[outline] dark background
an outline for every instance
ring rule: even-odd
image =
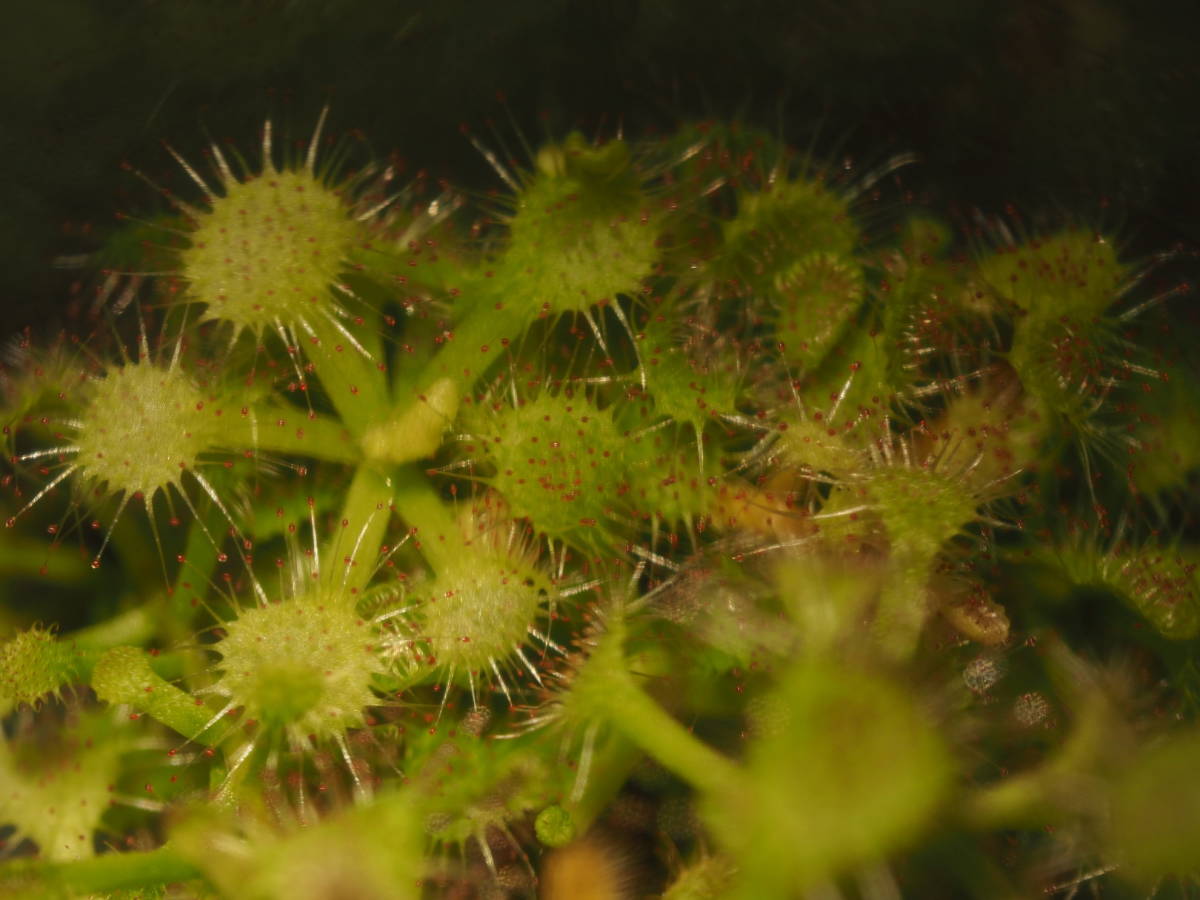
[[[1173,0],[623,0],[604,3],[558,0],[395,2],[374,0],[44,0],[4,14],[5,50],[0,56],[0,248],[0,335],[27,324],[49,331],[69,316],[71,285],[81,274],[54,268],[54,258],[95,249],[121,209],[134,212],[145,196],[121,161],[155,174],[173,171],[162,139],[196,159],[206,129],[250,149],[268,112],[307,134],[323,102],[332,101],[334,131],[361,129],[376,152],[399,152],[410,164],[474,187],[498,184],[457,127],[509,115],[533,139],[577,125],[610,133],[618,121],[632,134],[700,115],[742,117],[818,150],[876,161],[901,150],[916,150],[922,162],[904,176],[919,188],[932,188],[944,210],[1002,212],[1009,202],[1022,213],[1101,223],[1118,231],[1130,253],[1200,242],[1200,71],[1196,3]]]

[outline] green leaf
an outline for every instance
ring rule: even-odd
[[[1197,850],[1200,845],[1200,783],[1195,776],[1200,753],[1200,731],[1193,730],[1169,740],[1145,753],[1116,785],[1113,798],[1111,840],[1129,875],[1151,882],[1163,876],[1200,874]]]
[[[784,678],[779,704],[788,714],[749,753],[749,787],[742,793],[707,805],[706,818],[717,835],[740,863],[742,897],[792,897],[852,866],[879,858],[917,840],[939,807],[951,771],[942,743],[903,687],[881,677],[828,664],[799,665]]]

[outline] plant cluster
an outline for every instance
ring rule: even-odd
[[[1194,375],[1165,314],[1183,290],[1162,277],[1164,259],[1128,260],[1115,233],[1076,222],[1035,228],[1010,215],[955,230],[903,190],[897,157],[872,168],[825,164],[754,128],[712,121],[644,142],[571,136],[515,154],[472,136],[502,185],[483,197],[356,157],[352,143],[323,138],[322,119],[310,140],[291,144],[266,125],[256,155],[212,142],[201,165],[172,151],[190,186],[163,195],[160,213],[126,221],[97,259],[96,299],[106,336],[20,340],[4,368],[6,638],[0,649],[0,824],[5,825],[4,896],[316,898],[666,896],[672,898],[1024,896],[1100,886],[1114,896],[1182,896],[1196,889],[1200,820],[1195,652],[1200,624],[1188,491],[1200,456]]]

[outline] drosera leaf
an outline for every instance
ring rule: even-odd
[[[862,266],[854,257],[843,257],[827,252],[812,252],[801,257],[777,275],[771,298],[774,305],[775,337],[781,344],[783,358],[798,372],[816,368],[849,327],[866,294],[865,278]]]
[[[242,811],[235,820],[232,810],[196,809],[174,829],[173,856],[197,867],[226,897],[265,900],[287,897],[296,900],[322,900],[337,896],[418,900],[427,868],[420,846],[423,811],[421,799],[413,790],[399,790],[380,795],[372,803],[344,809],[306,827],[283,831]]]
[[[537,320],[572,313],[587,313],[596,304],[615,301],[618,296],[638,293],[659,262],[664,201],[652,197],[644,175],[626,143],[617,139],[592,146],[577,132],[558,143],[546,145],[537,152],[534,171],[505,177],[515,192],[499,217],[509,228],[497,251],[495,265],[469,277],[455,306],[458,314],[451,333],[415,382],[421,394],[438,380],[449,379],[458,394],[466,394],[471,384],[502,356],[497,349],[516,341]]]
[[[1195,877],[1200,871],[1195,850],[1200,843],[1200,785],[1194,776],[1196,763],[1200,755],[1200,732],[1193,729],[1171,736],[1146,750],[1117,781],[1114,791],[1109,841],[1115,856],[1124,866],[1125,877],[1136,882],[1155,883],[1165,877]]]
[[[61,687],[73,681],[78,675],[81,668],[79,654],[74,647],[57,639],[52,630],[35,626],[19,633],[0,646],[0,715],[4,715],[21,704],[35,705],[47,697],[58,697]]]
[[[577,835],[577,830],[569,812],[560,805],[555,804],[544,808],[538,814],[535,820],[535,829],[538,840],[543,846],[554,848],[568,845]]]
[[[642,449],[622,435],[610,408],[600,409],[584,395],[572,396],[544,391],[517,404],[501,406],[497,414],[472,423],[485,458],[494,469],[488,480],[508,504],[514,516],[527,517],[540,532],[578,547],[594,547],[615,539],[613,513],[622,506],[628,474]]]
[[[219,678],[211,690],[226,699],[230,706],[244,708],[246,718],[261,722],[268,728],[286,729],[299,744],[306,736],[333,737],[364,722],[364,709],[377,701],[371,688],[373,676],[384,670],[372,647],[373,629],[356,614],[352,600],[332,592],[317,590],[281,602],[249,607],[225,625],[226,635],[213,647],[221,657]]]
[[[515,211],[511,221],[511,240],[497,278],[511,280],[512,302],[526,303],[530,319],[546,308],[556,312],[582,310],[602,300],[637,291],[642,279],[650,274],[659,254],[657,246],[659,219],[627,145],[618,139],[593,147],[578,133],[572,133],[560,144],[546,145],[537,153],[536,170],[515,198]]]
[[[148,361],[109,368],[102,377],[93,380],[91,394],[80,417],[77,451],[81,475],[86,482],[106,485],[111,492],[150,497],[170,486],[179,488],[183,471],[194,469],[201,454],[218,442],[222,423],[214,414],[212,399],[181,367],[161,367]]]
[[[339,192],[321,183],[313,174],[302,170],[276,171],[269,167],[258,177],[244,181],[226,180],[224,196],[211,196],[210,209],[196,220],[190,247],[181,254],[181,264],[192,297],[207,304],[207,319],[232,321],[239,328],[262,334],[278,321],[292,324],[313,315],[313,306],[326,303],[329,286],[337,280],[345,257],[364,232]]]
[[[369,165],[358,172],[339,177],[335,166],[316,157],[327,109],[320,116],[304,159],[288,159],[281,167],[275,160],[272,122],[264,123],[259,170],[238,177],[217,144],[209,146],[213,172],[203,175],[172,150],[173,155],[204,197],[196,204],[168,197],[187,221],[187,246],[179,252],[177,271],[171,274],[183,288],[181,302],[203,304],[202,320],[229,323],[234,344],[245,333],[261,344],[268,335],[282,343],[299,381],[306,380],[302,363],[307,359],[346,426],[358,436],[387,406],[385,366],[379,332],[380,311],[357,293],[348,274],[354,249],[371,241],[371,221],[392,202],[369,196],[378,169]]]
[[[995,292],[1035,319],[1047,321],[1065,317],[1083,323],[1102,313],[1118,298],[1118,290],[1131,271],[1118,260],[1113,242],[1102,234],[1076,229],[1069,229],[1041,238],[1032,239],[1018,246],[1004,247],[979,262],[979,274]]]
[[[120,757],[129,747],[128,735],[121,734],[111,714],[91,710],[55,732],[50,739],[25,740],[20,736],[0,741],[0,794],[5,800],[0,812],[0,824],[15,825],[18,837],[32,839],[45,859],[56,861],[87,859],[94,855],[94,835],[111,800],[110,786],[116,779]]]
[[[852,259],[860,239],[859,229],[853,218],[848,201],[816,177],[800,175],[781,180],[760,191],[748,191],[738,194],[738,213],[722,225],[724,241],[718,269],[720,277],[741,280],[754,292],[770,293],[777,289],[776,281],[794,262],[810,254],[830,254],[835,258]]]
[[[1200,580],[1197,576],[1198,553],[1194,545],[1149,542],[1135,547],[1112,541],[1102,541],[1097,537],[1080,536],[1067,545],[1043,551],[1039,555],[1046,564],[1058,570],[1077,588],[1101,588],[1114,594],[1151,624],[1159,634],[1171,640],[1188,641],[1200,634]]]
[[[665,316],[652,316],[638,336],[640,364],[639,371],[656,413],[667,416],[679,423],[690,425],[699,440],[707,422],[715,418],[736,416],[741,375],[736,366],[737,348],[707,339],[700,332]]]
[[[879,859],[919,839],[942,803],[952,773],[949,758],[937,734],[901,686],[881,676],[826,662],[808,662],[793,667],[784,677],[779,691],[785,720],[748,750],[746,789],[741,795],[709,798],[704,814],[712,830],[739,863],[737,889],[731,896],[748,898],[796,896],[857,864]]]

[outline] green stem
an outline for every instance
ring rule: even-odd
[[[500,359],[506,345],[520,336],[528,325],[528,315],[503,304],[498,310],[494,305],[477,307],[460,322],[449,339],[416,377],[398,379],[399,391],[406,384],[414,385],[412,398],[398,404],[392,416],[382,423],[374,423],[364,434],[363,446],[368,457],[399,464],[429,456],[440,446],[442,434],[454,419],[462,398],[494,362]]]
[[[344,331],[320,316],[314,316],[308,323],[311,333],[301,330],[304,355],[312,362],[323,386],[340,418],[352,435],[361,436],[388,409],[387,380],[382,367],[382,354],[377,341],[370,338],[367,329],[343,324]]]
[[[975,829],[986,831],[1014,828],[1034,828],[1046,823],[1049,818],[1054,818],[1052,801],[1047,792],[1047,771],[1039,769],[1019,775],[1009,777],[993,785],[978,789],[968,795],[963,805],[962,817],[966,824]]]
[[[345,497],[340,518],[335,525],[336,531],[324,547],[321,573],[323,587],[356,595],[366,586],[374,572],[380,549],[390,519],[395,489],[394,480],[374,465],[364,463],[356,468]]]
[[[631,676],[625,673],[624,677],[610,680],[605,716],[617,730],[668,769],[702,791],[717,794],[735,791],[743,779],[740,771],[735,764],[699,740],[633,683]]]
[[[645,757],[643,751],[622,733],[613,733],[596,750],[592,761],[586,786],[577,802],[564,802],[564,807],[569,813],[577,835],[586,834],[593,824],[610,805],[628,779],[635,765]]]
[[[443,571],[461,556],[463,540],[452,507],[440,497],[426,475],[414,466],[405,466],[397,471],[396,510],[414,534],[417,546],[435,573]]]
[[[209,586],[209,578],[221,552],[214,542],[223,532],[224,518],[216,504],[211,503],[197,511],[197,517],[191,521],[182,561],[177,571],[168,595],[170,613],[167,617],[165,638],[171,642],[188,638],[197,607],[206,594]]]
[[[967,827],[988,831],[1015,828],[1036,828],[1068,818],[1089,802],[1100,803],[1095,788],[1096,777],[1094,773],[1111,739],[1112,718],[1103,700],[1094,700],[1084,708],[1072,733],[1050,758],[1035,768],[973,791],[966,795],[960,814]]]
[[[915,653],[928,615],[927,583],[936,553],[929,554],[908,549],[899,544],[894,550],[889,573],[880,593],[878,610],[874,624],[876,638],[882,650],[894,661],[910,660]]]
[[[105,702],[131,706],[139,712],[148,715],[190,739],[208,743],[202,737],[212,718],[212,711],[186,692],[166,681],[152,669],[149,658],[144,651],[136,647],[122,646],[108,651],[97,662],[92,673],[92,687],[98,697]]]
[[[224,441],[231,449],[263,451],[307,457],[324,461],[353,464],[362,459],[362,453],[346,426],[336,419],[292,407],[268,405],[254,408],[245,417],[237,417]]]
[[[615,616],[609,631],[603,635],[576,677],[570,695],[573,717],[580,721],[603,720],[666,768],[702,791],[722,795],[739,790],[745,779],[737,765],[701,741],[670,715],[635,683],[623,651],[624,623]]]
[[[216,543],[224,532],[226,519],[217,505],[211,502],[197,510],[190,523],[182,561],[175,573],[175,578],[161,605],[160,637],[168,647],[188,642],[194,633],[193,625],[211,584],[210,578],[219,558],[220,550]],[[185,666],[188,675],[196,675],[203,664],[194,660]],[[129,640],[122,642],[133,645],[146,645],[146,641]]]
[[[432,318],[422,318],[414,316],[405,321],[404,342],[394,359],[391,376],[391,396],[396,398],[412,396],[416,394],[432,358],[440,348],[437,339],[441,332],[441,323]]]
[[[368,459],[397,465],[408,463],[433,455],[442,444],[444,434],[458,413],[459,389],[449,379],[443,378],[430,385],[428,389],[417,394],[417,400],[370,427],[362,436],[361,448]]]
[[[200,877],[201,873],[196,866],[182,858],[168,845],[152,851],[102,854],[93,858],[67,862],[57,862],[39,859],[12,861],[0,867],[0,888],[12,888],[19,897],[21,888],[55,888],[72,896],[105,893],[118,890],[161,885],[187,881]],[[49,890],[43,895],[52,895],[55,891]]]
[[[493,363],[502,358],[505,345],[518,339],[529,325],[530,315],[516,304],[495,306],[482,302],[454,327],[452,335],[428,364],[418,383],[423,389],[443,378],[448,378],[455,384],[460,394],[469,389]]]

